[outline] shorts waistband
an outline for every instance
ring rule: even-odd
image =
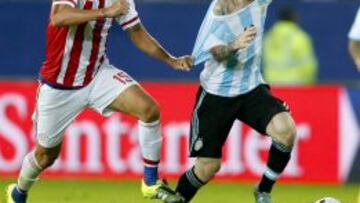
[[[64,90],[76,90],[86,87],[84,86],[76,86],[70,87],[59,84],[56,84],[52,83],[45,79],[41,77],[39,79],[40,83],[45,84],[55,89]]]

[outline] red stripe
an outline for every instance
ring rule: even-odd
[[[56,83],[57,78],[61,70],[62,63],[66,44],[66,41],[69,29],[66,27],[58,28],[49,23],[48,27],[47,38],[46,59],[42,66],[40,73],[42,77],[52,83]]]
[[[95,27],[93,31],[93,38],[92,49],[89,61],[90,61],[89,65],[88,65],[85,78],[83,84],[84,86],[91,82],[96,63],[98,60],[99,50],[102,37],[101,38],[101,33],[103,29],[104,25],[106,21],[104,18],[97,20]],[[100,0],[98,9],[99,8],[100,9],[105,7],[105,0]]]
[[[136,19],[137,21],[139,17],[137,16],[133,18],[126,22],[121,25],[123,27],[125,27],[130,24],[136,21]]]
[[[154,161],[143,158],[144,163],[150,165],[157,165],[161,162],[159,161]]]
[[[87,23],[83,23],[85,24],[78,25],[77,30],[75,36],[74,43],[70,54],[70,58],[65,76],[63,85],[68,86],[72,86],[75,79],[76,74],[79,67],[80,62],[80,58],[82,51],[82,47],[84,39],[84,33]],[[93,2],[87,1],[84,8],[86,10],[88,10],[92,8],[92,3]]]

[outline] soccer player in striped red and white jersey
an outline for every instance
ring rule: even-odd
[[[36,148],[24,158],[17,184],[10,185],[7,189],[7,203],[26,203],[27,193],[42,171],[52,165],[60,154],[64,131],[82,110],[89,107],[106,116],[113,112],[122,112],[133,116],[138,119],[140,147],[144,161],[144,176],[142,188],[143,197],[161,199],[167,202],[178,202],[180,197],[175,194],[165,184],[158,180],[157,166],[160,160],[161,137],[160,124],[160,114],[158,105],[150,95],[142,89],[136,81],[125,72],[111,65],[106,55],[106,47],[109,31],[113,24],[119,24],[128,35],[131,40],[141,51],[154,58],[158,59],[179,70],[189,70],[192,65],[192,60],[191,56],[175,57],[168,53],[146,30],[142,24],[135,8],[134,0],[52,0],[52,4],[47,36],[47,42],[46,59],[41,68],[40,75],[40,84],[34,118],[34,126],[37,142]]]

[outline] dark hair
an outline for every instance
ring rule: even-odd
[[[297,20],[297,14],[296,12],[292,7],[288,6],[284,6],[280,9],[279,14],[279,18],[280,20],[296,22]]]

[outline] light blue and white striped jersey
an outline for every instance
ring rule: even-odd
[[[195,59],[195,66],[205,61],[205,66],[200,76],[200,81],[203,88],[209,93],[226,97],[232,97],[247,93],[255,88],[259,85],[265,83],[261,71],[261,63],[262,41],[267,10],[271,0],[256,0],[247,6],[231,14],[219,16],[214,13],[214,9],[215,5],[218,0],[214,0],[211,4],[204,20],[202,24],[197,37],[192,55]],[[253,25],[257,28],[257,37],[251,42],[247,48],[240,50],[228,61],[219,63],[215,60],[210,52],[211,48],[221,45],[227,45],[243,34],[244,30]]]

